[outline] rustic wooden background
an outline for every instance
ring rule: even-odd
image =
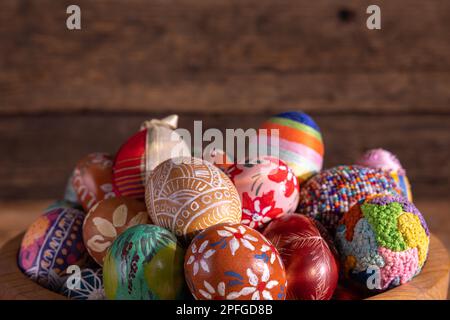
[[[366,28],[366,7],[374,1],[294,0],[98,0],[94,1],[2,0],[0,7],[0,200],[1,240],[25,227],[50,199],[60,198],[68,176],[77,160],[88,152],[103,151],[114,153],[123,141],[137,129],[143,120],[178,112],[181,126],[191,128],[194,120],[203,120],[205,128],[254,128],[271,114],[287,110],[303,110],[312,114],[322,129],[326,146],[326,167],[351,163],[367,148],[384,147],[396,153],[406,168],[413,186],[413,193],[436,233],[450,246],[449,200],[450,176],[450,0],[401,0],[375,1],[382,9],[382,30],[372,31]],[[77,3],[82,9],[82,31],[66,30],[66,6]]]

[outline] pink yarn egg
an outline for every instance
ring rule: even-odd
[[[242,218],[241,223],[248,226],[256,229],[261,228],[273,219],[285,213],[294,213],[299,201],[299,187],[297,179],[290,168],[282,161],[277,158],[269,156],[264,156],[255,161],[250,161],[244,164],[236,164],[230,167],[226,172],[235,185],[241,198],[242,206]]]

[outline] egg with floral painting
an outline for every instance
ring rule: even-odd
[[[112,183],[112,167],[113,163],[110,155],[103,153],[93,153],[89,154],[78,162],[73,173],[72,180],[72,185],[78,199],[78,201],[87,213],[97,202],[109,198],[116,196],[114,195]]]
[[[247,226],[240,224],[219,224],[205,230],[194,238],[186,253],[184,267],[186,281],[193,296],[198,300],[284,300],[286,293],[286,275],[283,263],[275,247],[259,232]]]
[[[83,229],[83,238],[87,249],[92,258],[100,265],[103,265],[103,260],[107,250],[111,245],[117,236],[129,228],[136,225],[148,223],[148,213],[147,215],[145,204],[135,199],[123,197],[117,197],[103,200],[96,204],[89,212],[84,220]]]
[[[236,164],[227,170],[228,175],[238,190],[242,204],[242,218],[241,223],[256,229],[261,228],[275,218],[284,213],[293,213],[298,205],[299,199],[299,187],[297,179],[290,168],[283,161],[271,156],[265,156],[253,161],[249,161],[243,164]]]

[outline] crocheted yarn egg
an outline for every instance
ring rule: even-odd
[[[103,285],[102,272],[101,268],[95,270],[90,268],[84,268],[79,275],[80,276],[78,286],[71,287],[71,281],[70,277],[66,280],[62,289],[60,293],[71,299],[76,300],[105,300],[105,295]]]
[[[168,300],[184,298],[186,290],[183,272],[184,250],[177,242],[177,238],[167,230],[159,226],[143,224],[132,227],[118,236],[108,251],[104,261],[103,270],[103,277],[106,296],[108,299],[123,300]]]
[[[71,265],[83,266],[88,256],[82,237],[82,225],[85,214],[78,210],[71,208],[58,208],[47,212],[42,215],[29,227],[22,240],[18,258],[18,264],[21,270],[33,280],[45,287],[55,291],[59,291],[63,284],[63,279],[66,275],[66,269]]]
[[[279,152],[278,157],[287,163],[287,164],[298,178],[300,183],[304,181],[312,175],[320,171],[322,168],[324,152],[324,146],[320,129],[313,119],[305,113],[293,111],[281,113],[270,118],[261,125],[260,129],[267,129],[267,142],[269,151],[275,142],[271,140],[270,130],[275,129],[279,130]],[[259,143],[261,143],[261,138],[263,134],[259,133]]]
[[[370,290],[384,290],[407,282],[420,272],[427,258],[429,243],[429,232],[426,222],[417,208],[410,202],[404,198],[399,196],[378,195],[362,201],[354,206],[345,214],[336,231],[336,244],[341,256],[345,276],[359,283]]]
[[[277,158],[270,156],[263,156],[254,161],[243,164],[236,164],[226,171],[226,172],[236,187],[241,199],[242,205],[242,218],[241,223],[252,228],[258,229],[263,227],[272,220],[285,213],[292,213],[296,210],[299,199],[299,188],[297,179],[290,168],[282,161]]]
[[[357,164],[371,168],[384,170],[390,174],[396,182],[404,197],[411,201],[412,201],[412,197],[411,186],[405,170],[396,156],[392,153],[386,150],[380,148],[378,149],[373,149],[369,150],[363,154],[361,158],[357,160]]]
[[[310,179],[301,187],[299,206],[297,211],[312,217],[318,220],[333,236],[336,227],[343,214],[349,210],[351,206],[371,195],[382,194],[386,194],[399,195],[400,193],[394,180],[390,175],[383,171],[360,166],[338,166],[321,172]]]

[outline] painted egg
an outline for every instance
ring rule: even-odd
[[[177,128],[178,116],[172,115],[161,120],[154,119],[146,122],[143,124],[140,131],[128,139],[120,148],[115,157],[113,169],[113,183],[116,194],[143,200],[145,196],[145,182],[149,174],[157,165],[166,160],[178,156],[190,156],[190,149],[175,129]]]
[[[98,269],[96,270],[88,268],[85,268],[81,270],[80,274],[74,274],[74,279],[68,278],[64,283],[61,293],[65,296],[71,299],[76,300],[105,300],[105,295],[103,286],[102,269]]]
[[[274,157],[266,156],[244,164],[236,164],[226,171],[239,193],[242,204],[242,218],[241,223],[252,228],[261,228],[273,219],[284,213],[292,213],[296,210],[299,199],[299,188],[297,179],[290,168],[282,161]]]
[[[420,272],[427,258],[429,243],[429,231],[426,223],[418,209],[410,202],[403,197],[395,196],[377,195],[362,201],[351,208],[343,217],[336,231],[336,245],[340,253],[345,277],[369,290],[380,291],[403,284],[409,281]]]
[[[405,170],[396,156],[390,152],[386,150],[382,149],[372,149],[363,154],[363,155],[356,163],[363,166],[376,169],[380,169],[389,173],[394,179],[402,193],[403,197],[407,198],[410,201],[412,201],[412,197],[411,186]]]
[[[79,210],[68,208],[59,208],[45,213],[41,216],[29,227],[22,240],[18,258],[18,264],[21,270],[33,280],[45,287],[58,292],[63,284],[63,278],[66,274],[66,269],[71,265],[83,266],[88,256],[87,252],[83,243],[82,234],[82,225],[85,214]]]
[[[221,223],[239,223],[241,219],[241,204],[237,190],[229,178],[220,169],[205,161],[196,158],[180,157],[164,161],[154,169],[148,179],[146,189],[146,204],[151,219],[154,223],[171,231],[176,235],[188,241],[194,237],[197,233],[213,225]]]
[[[270,118],[261,125],[260,129],[267,129],[267,134],[259,132],[259,144],[267,144],[268,151],[273,147],[279,148],[278,157],[290,167],[301,183],[322,169],[324,150],[324,146],[320,129],[313,119],[305,113],[293,111],[281,113]],[[272,139],[271,130],[278,130],[278,139]]]
[[[178,245],[176,237],[166,229],[153,225],[137,225],[127,230],[118,236],[108,251],[104,261],[103,274],[105,291],[107,299],[126,300],[168,300],[184,298],[186,292],[183,269],[184,250]]]
[[[99,265],[103,265],[103,260],[107,250],[111,245],[117,236],[130,227],[140,224],[146,224],[148,221],[148,215],[146,209],[145,204],[135,199],[123,197],[106,199],[99,202],[91,209],[84,220],[83,229],[83,238],[87,249],[90,255]]]
[[[384,171],[360,166],[338,166],[321,172],[308,180],[301,188],[299,205],[297,209],[299,213],[303,213],[316,219],[334,236],[335,229],[343,214],[348,211],[350,207],[359,201],[369,196],[379,194],[386,194],[399,195],[399,190],[393,178]]]
[[[332,250],[329,246],[327,240],[323,238],[313,219],[297,214],[283,216],[270,223],[263,233],[267,238],[277,249],[285,266],[288,284],[287,295],[287,299],[296,300],[330,300],[338,284],[338,265]]]
[[[283,264],[277,251],[267,239],[257,231],[241,224],[221,224],[210,227],[195,237],[186,252],[184,268],[186,280],[193,296],[198,300],[284,300],[286,292],[286,276]]]
[[[95,204],[101,200],[113,197],[115,196],[112,186],[112,159],[110,155],[103,153],[91,153],[79,161],[73,173],[72,184],[79,201],[87,213]]]

